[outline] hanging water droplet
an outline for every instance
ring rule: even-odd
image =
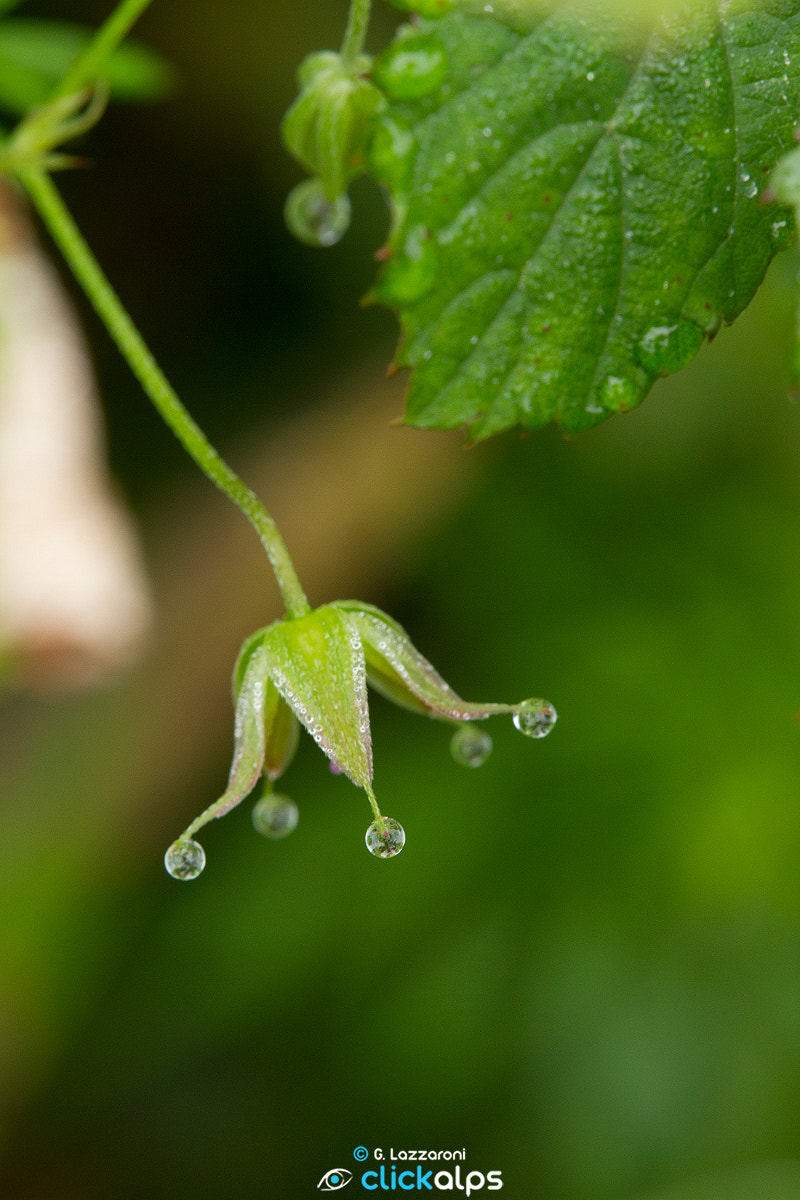
[[[493,743],[491,737],[482,729],[464,725],[453,734],[450,745],[451,754],[455,761],[464,766],[476,768],[482,765],[491,753]]]
[[[314,247],[329,247],[339,242],[350,224],[351,208],[349,199],[346,193],[339,194],[332,202],[326,194],[322,182],[318,179],[309,179],[296,186],[287,197],[284,213],[288,229],[301,241]]]
[[[552,704],[542,699],[531,699],[524,702],[513,716],[513,723],[518,730],[527,736],[535,738],[542,738],[547,736],[557,721],[557,714]]]
[[[164,859],[165,868],[173,878],[180,880],[192,880],[198,877],[204,869],[206,862],[206,857],[203,847],[197,842],[191,839],[178,838],[167,850]]]
[[[402,850],[405,842],[405,833],[401,825],[395,820],[385,817],[381,817],[372,822],[366,831],[365,840],[367,848],[374,856],[384,858],[395,856]]]
[[[271,793],[262,797],[255,805],[252,812],[253,825],[257,832],[270,839],[281,839],[292,833],[298,824],[299,812],[296,804],[287,796],[277,793]]]

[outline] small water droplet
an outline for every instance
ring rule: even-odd
[[[262,797],[255,805],[252,812],[253,827],[263,836],[273,839],[280,839],[289,835],[296,828],[299,818],[299,811],[296,804],[287,796],[277,793],[271,793]]]
[[[206,857],[203,847],[197,842],[191,839],[182,839],[178,838],[167,850],[164,859],[164,864],[169,874],[174,878],[180,880],[192,880],[198,877],[204,869],[206,862]]]
[[[461,765],[474,768],[481,766],[486,760],[492,751],[492,739],[484,730],[466,725],[460,728],[454,733],[450,743],[451,754],[455,761]]]
[[[329,200],[320,179],[309,179],[296,186],[287,197],[284,213],[287,225],[294,236],[306,244],[317,247],[329,247],[339,242],[350,224],[351,208],[348,196],[344,192],[333,201]]]
[[[642,389],[634,379],[622,376],[608,375],[599,389],[599,399],[602,406],[613,411],[624,411],[636,406],[641,397]]]
[[[542,699],[531,699],[524,702],[513,716],[513,723],[518,730],[527,736],[535,738],[542,738],[547,736],[557,721],[557,714],[552,704]]]
[[[387,817],[381,817],[372,822],[366,831],[365,840],[367,848],[374,856],[384,858],[395,856],[402,850],[405,843],[405,833],[401,825],[396,821]]]

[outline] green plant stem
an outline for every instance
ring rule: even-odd
[[[310,607],[282,538],[272,518],[255,495],[218,454],[186,410],[156,362],[104,274],[48,175],[37,167],[18,167],[17,173],[50,233],[144,390],[162,417],[200,468],[240,509],[255,528],[268,556],[289,615],[297,618],[309,612]]]
[[[107,60],[124,38],[151,0],[121,0],[97,32],[92,40],[75,60],[50,97],[51,101],[58,98],[76,93],[86,86],[94,84]]]
[[[344,65],[348,67],[353,66],[363,48],[370,15],[371,0],[350,0],[350,6],[347,24],[341,48],[341,53]]]

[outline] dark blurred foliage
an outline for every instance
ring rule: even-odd
[[[245,806],[206,832],[209,867],[195,884],[175,884],[161,869],[162,847],[221,787],[232,730],[226,716],[191,757],[182,737],[212,703],[170,654],[182,615],[188,662],[215,658],[211,548],[194,565],[152,552],[157,586],[174,611],[146,673],[112,691],[60,705],[9,697],[3,739],[3,933],[6,1047],[4,1197],[15,1200],[310,1197],[324,1170],[353,1165],[353,1146],[467,1148],[468,1169],[502,1169],[508,1197],[561,1200],[799,1200],[800,1183],[800,418],[785,389],[797,262],[778,261],[752,310],[680,376],[658,387],[640,410],[570,443],[553,432],[469,451],[479,465],[471,496],[363,596],[389,607],[454,687],[476,700],[548,696],[562,716],[547,742],[531,743],[497,720],[493,757],[477,772],[450,761],[446,728],[373,702],[377,796],[408,832],[402,857],[379,863],[362,846],[369,813],[361,793],[330,773],[308,738],[284,783],[301,808],[301,826],[288,842],[268,845],[253,832]],[[279,147],[277,128],[302,54],[337,42],[346,16],[343,2],[157,0],[138,32],[177,65],[182,84],[171,103],[112,111],[87,143],[96,166],[61,182],[96,251],[194,413],[225,449],[261,437],[330,388],[389,358],[394,327],[387,314],[358,308],[386,222],[382,198],[366,183],[356,189],[354,229],[337,249],[318,253],[293,244],[281,225],[282,197],[300,175]],[[80,300],[103,382],[114,466],[154,545],[193,471],[151,412]],[[25,10],[98,21],[104,4],[30,2]],[[196,646],[187,597],[207,611]],[[375,45],[395,19],[376,12]],[[219,708],[224,710],[224,667],[214,668]]]

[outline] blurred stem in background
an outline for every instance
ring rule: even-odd
[[[17,167],[17,174],[33,201],[51,235],[152,403],[200,468],[246,516],[254,527],[268,555],[289,615],[298,618],[309,611],[309,605],[284,542],[272,518],[258,499],[221,457],[189,414],[153,357],[133,322],[108,281],[48,175],[42,169]]]
[[[77,93],[87,86],[94,86],[108,60],[152,0],[121,0],[85,49],[76,59],[53,93],[51,101]]]

